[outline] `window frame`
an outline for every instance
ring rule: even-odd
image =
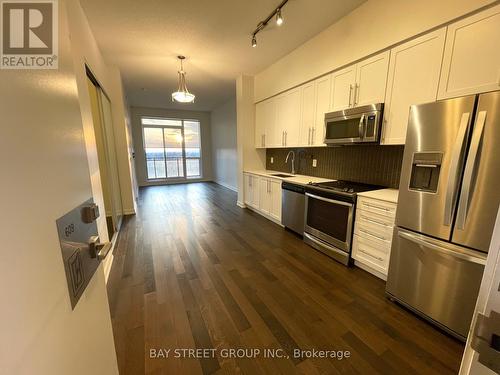
[[[176,182],[194,180],[198,180],[203,178],[203,155],[201,122],[199,119],[185,118],[176,118],[156,116],[140,116],[140,122],[142,130],[142,143],[144,155],[144,161],[146,178],[148,182],[169,181]],[[162,129],[162,136],[165,170],[165,177],[158,177],[150,178],[148,172],[148,163],[146,151],[145,128]],[[181,141],[182,149],[182,154],[183,176],[168,177],[167,160],[165,141],[165,129],[170,129],[181,130],[182,142]],[[199,158],[190,157],[186,158],[185,129],[185,122],[194,122],[198,123],[199,129],[200,150],[200,154]],[[195,176],[187,176],[187,166],[186,159],[198,159],[199,165],[199,175]],[[162,120],[181,121],[181,126],[169,125],[165,125],[143,124],[143,119],[155,119]]]

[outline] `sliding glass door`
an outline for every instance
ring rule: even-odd
[[[201,165],[201,148],[200,125],[199,121],[176,119],[150,118],[142,118],[144,146],[147,172],[147,178],[150,180],[199,178],[202,176]]]

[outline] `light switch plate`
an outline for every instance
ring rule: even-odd
[[[273,164],[274,163],[274,159],[272,156],[270,159],[270,163]]]
[[[312,159],[312,167],[317,167],[317,159]]]

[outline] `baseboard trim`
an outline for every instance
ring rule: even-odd
[[[135,215],[136,213],[135,209],[124,209],[123,212],[124,215]]]
[[[237,188],[234,187],[219,181],[214,180],[213,182],[226,188],[231,190],[235,192],[237,192]]]
[[[241,201],[237,201],[237,206],[241,208],[247,208],[246,204],[245,204],[242,202]]]

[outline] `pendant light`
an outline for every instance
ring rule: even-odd
[[[180,61],[180,69],[178,73],[179,78],[178,89],[177,91],[172,93],[172,100],[181,103],[189,103],[194,102],[195,95],[189,92],[186,85],[185,71],[183,69],[183,61],[185,58],[185,56],[177,56]]]

